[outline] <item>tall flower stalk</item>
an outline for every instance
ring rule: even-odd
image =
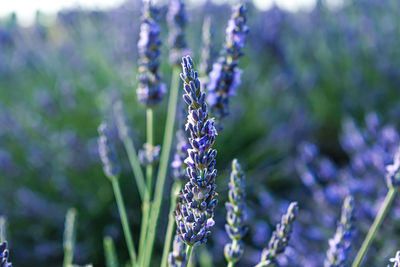
[[[268,245],[268,247],[263,250],[261,257],[260,263],[255,266],[260,267],[275,266],[277,258],[279,254],[283,253],[288,244],[292,230],[294,221],[296,218],[298,210],[298,206],[296,202],[292,202],[289,206],[286,214],[282,215],[281,222],[277,224],[276,229],[273,233]]]
[[[363,260],[367,252],[373,241],[376,234],[388,212],[397,194],[400,183],[400,150],[399,148],[394,157],[393,164],[386,166],[386,178],[388,185],[389,189],[387,193],[383,203],[378,212],[373,223],[370,228],[357,254],[355,259],[352,264],[352,267],[357,267],[361,266]]]
[[[344,266],[347,259],[347,254],[351,244],[353,226],[354,214],[354,201],[353,197],[349,196],[345,198],[342,208],[342,211],[340,220],[338,224],[336,232],[333,238],[329,240],[329,249],[328,249],[324,265],[326,267],[340,267]]]
[[[184,53],[188,53],[187,45],[185,39],[185,35],[184,31],[187,23],[187,16],[184,5],[183,0],[172,0],[168,14],[168,20],[171,31],[170,36],[170,58],[173,68],[168,106],[167,116],[163,141],[163,147],[161,152],[160,165],[157,175],[157,180],[154,201],[154,205],[152,208],[150,217],[148,233],[148,240],[146,246],[146,257],[147,261],[145,266],[149,265],[154,243],[155,233],[162,202],[162,197],[169,164],[169,160],[175,124],[176,112],[179,87],[179,68],[180,60]],[[162,259],[164,264],[166,260],[171,242],[173,229],[173,224],[168,226],[166,235],[165,246]],[[181,184],[177,181],[172,185],[171,196],[171,204],[170,217],[172,217],[172,205],[176,199],[176,192],[180,190]]]
[[[207,85],[208,96],[207,97],[207,101],[211,108],[211,110],[217,119],[221,119],[229,115],[229,99],[236,94],[236,90],[241,82],[241,75],[242,71],[238,66],[238,60],[243,54],[242,50],[245,44],[246,37],[248,32],[248,28],[246,24],[246,7],[242,4],[235,7],[231,18],[228,23],[228,26],[226,30],[226,39],[224,48],[221,56],[216,63],[214,63],[211,71],[209,74],[209,81]]]
[[[229,187],[229,202],[224,203],[228,212],[226,217],[227,223],[225,226],[227,232],[232,242],[226,245],[224,250],[226,259],[228,263],[228,267],[233,267],[236,262],[240,259],[243,253],[244,249],[244,245],[242,239],[249,229],[246,225],[246,213],[245,192],[244,174],[242,169],[237,159],[234,159],[232,163],[232,170],[230,178]]]
[[[139,159],[132,139],[130,135],[130,129],[127,123],[127,120],[124,113],[122,101],[118,101],[113,105],[115,119],[119,137],[122,141],[124,145],[134,176],[137,187],[142,201],[144,201],[145,195],[146,190],[147,190],[143,172],[141,168]]]
[[[194,71],[192,59],[188,56],[182,59],[182,64],[183,72],[180,76],[184,83],[184,93],[183,98],[188,107],[188,113],[186,126],[186,130],[190,132],[189,142],[191,147],[188,151],[188,156],[184,162],[188,165],[187,170],[188,181],[180,192],[179,197],[180,198],[175,211],[175,217],[177,225],[177,234],[182,241],[187,245],[187,261],[189,261],[193,247],[205,243],[208,237],[211,233],[211,228],[214,224],[214,209],[217,203],[215,188],[216,188],[215,179],[217,172],[214,167],[216,162],[215,157],[217,153],[212,147],[215,141],[215,137],[217,133],[214,123],[214,119],[208,117],[208,109],[205,100],[206,95],[201,90],[197,72]]]
[[[118,208],[126,242],[131,262],[131,265],[135,267],[136,265],[137,256],[127,216],[124,202],[122,196],[119,183],[120,170],[119,165],[114,147],[109,139],[109,132],[108,127],[106,123],[102,123],[98,129],[99,136],[98,141],[98,148],[100,157],[103,164],[103,169],[106,176],[110,181],[112,185]]]
[[[154,114],[153,110],[162,99],[167,90],[165,85],[161,80],[159,72],[159,61],[161,41],[159,37],[160,33],[160,27],[158,23],[158,19],[159,9],[152,4],[151,1],[147,1],[144,6],[142,22],[140,30],[140,37],[138,42],[139,62],[138,76],[139,84],[137,91],[138,100],[146,107],[146,142],[139,154],[146,169],[146,191],[144,198],[142,209],[142,219],[139,244],[139,264],[143,267],[146,263],[146,247],[148,240],[148,225],[151,208],[151,202],[153,187],[153,173],[154,165],[158,159],[159,147],[154,146]]]

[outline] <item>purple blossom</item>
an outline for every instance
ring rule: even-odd
[[[262,253],[260,262],[256,267],[269,266],[276,262],[278,255],[283,253],[288,244],[292,230],[294,222],[296,218],[298,210],[298,206],[296,202],[292,202],[289,206],[287,211],[283,216],[282,214],[281,222],[277,224],[276,229],[273,233],[268,245],[268,247],[264,249]]]
[[[218,119],[225,117],[229,114],[229,99],[236,94],[236,90],[241,82],[241,75],[242,71],[238,68],[238,60],[243,54],[242,49],[245,43],[245,38],[248,32],[248,28],[246,24],[246,9],[243,4],[234,8],[233,14],[229,22],[226,31],[226,40],[224,49],[222,55],[214,65],[209,75],[209,81],[207,87],[208,94],[207,101]]]
[[[353,226],[354,208],[354,199],[350,196],[344,200],[342,208],[342,212],[340,221],[338,223],[337,229],[334,237],[329,240],[329,249],[327,252],[326,259],[324,265],[326,267],[339,267],[344,265],[347,259],[347,254],[351,244]]]
[[[159,39],[160,29],[157,21],[157,17],[159,10],[152,5],[150,1],[145,3],[144,12],[140,29],[140,37],[138,43],[138,49],[140,58],[139,61],[138,75],[139,85],[136,91],[138,99],[144,106],[151,108],[157,105],[162,99],[167,90],[165,84],[161,82],[161,78],[158,72],[161,40]]]
[[[242,169],[240,165],[235,158],[232,163],[232,170],[230,178],[229,187],[229,202],[226,202],[225,204],[227,211],[226,219],[227,223],[225,226],[226,231],[233,242],[226,244],[224,249],[225,255],[227,262],[237,262],[241,257],[244,251],[244,245],[242,239],[249,229],[246,225],[247,216],[246,215],[245,192],[244,174]]]
[[[211,233],[211,229],[215,223],[213,219],[214,213],[214,209],[217,203],[215,188],[215,179],[217,172],[214,168],[216,163],[216,150],[212,149],[215,139],[216,130],[214,128],[212,119],[208,119],[208,112],[207,105],[205,101],[205,93],[201,92],[200,83],[197,72],[193,68],[193,63],[190,57],[188,56],[182,59],[183,74],[180,75],[184,83],[184,99],[188,106],[188,112],[186,128],[190,135],[189,139],[190,147],[185,163],[189,165],[186,169],[187,176],[189,180],[180,192],[177,207],[174,213],[177,225],[177,234],[183,242],[190,246],[196,246],[207,242],[207,238]]]

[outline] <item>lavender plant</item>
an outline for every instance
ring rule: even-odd
[[[242,169],[237,159],[234,159],[232,163],[232,170],[230,178],[229,187],[229,202],[226,202],[225,204],[227,211],[226,219],[227,223],[225,226],[226,231],[233,243],[226,244],[224,249],[225,255],[228,265],[233,267],[236,262],[240,260],[244,250],[244,245],[242,241],[243,237],[247,233],[248,229],[246,225],[246,214],[245,193],[245,187],[244,174]]]
[[[221,56],[216,63],[214,63],[211,71],[209,74],[209,81],[207,85],[208,94],[207,97],[207,101],[216,118],[220,119],[227,116],[229,113],[229,99],[236,94],[236,90],[241,82],[241,76],[242,70],[239,69],[238,64],[238,59],[243,55],[242,48],[244,48],[246,36],[248,32],[248,28],[246,24],[246,7],[243,5],[238,5],[234,10],[226,31],[226,42]]]
[[[271,238],[268,244],[268,247],[263,250],[260,261],[257,265],[257,267],[268,266],[275,266],[278,255],[283,253],[288,244],[292,230],[294,221],[296,218],[298,210],[298,206],[296,202],[292,202],[289,206],[286,214],[282,215],[281,222],[277,224],[276,229],[273,233]]]
[[[348,258],[348,251],[351,245],[353,227],[354,213],[354,201],[353,197],[349,196],[343,202],[341,217],[336,230],[334,237],[329,240],[329,247],[324,264],[325,267],[333,267],[346,266],[346,262]]]
[[[216,161],[215,157],[217,153],[212,147],[214,143],[217,132],[214,125],[214,119],[208,117],[208,111],[205,99],[206,95],[201,90],[197,72],[193,68],[193,63],[190,57],[184,57],[182,61],[183,74],[181,74],[181,79],[183,80],[185,93],[183,98],[188,107],[188,120],[185,128],[190,132],[189,142],[191,147],[188,151],[188,156],[184,162],[188,165],[187,172],[189,180],[180,193],[180,201],[177,206],[175,213],[177,225],[177,233],[179,237],[187,246],[187,257],[189,262],[191,252],[193,247],[207,242],[207,237],[211,234],[210,230],[214,224],[213,215],[213,211],[217,203],[215,188],[215,179],[217,171],[214,169]]]
[[[395,198],[398,191],[398,187],[397,183],[398,177],[400,170],[399,161],[400,163],[400,153],[398,152],[394,155],[393,164],[387,166],[386,170],[387,174],[386,179],[388,182],[388,187],[389,189],[387,193],[383,203],[378,212],[373,223],[369,229],[368,233],[363,242],[351,267],[356,267],[360,266],[370,246],[371,245],[378,230],[390,208]]]
[[[128,218],[126,212],[125,205],[122,196],[119,183],[120,170],[118,161],[114,146],[113,146],[109,137],[108,127],[106,123],[103,123],[99,126],[98,131],[99,135],[98,142],[99,155],[103,164],[103,169],[105,174],[112,184],[114,192],[120,215],[122,225],[126,242],[127,245],[132,266],[136,266],[137,255],[129,225]]]
[[[138,42],[138,50],[140,57],[139,64],[138,75],[139,86],[136,91],[137,92],[138,100],[147,107],[152,108],[158,104],[162,100],[163,96],[166,92],[166,87],[164,83],[163,84],[158,70],[159,68],[159,61],[161,41],[159,37],[160,32],[160,28],[158,24],[157,18],[159,11],[149,0],[144,6],[142,22],[140,32],[140,38]]]

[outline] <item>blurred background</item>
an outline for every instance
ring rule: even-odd
[[[224,263],[222,248],[228,238],[224,230],[225,209],[222,204],[227,197],[230,161],[236,156],[246,169],[250,231],[245,240],[247,245],[242,266],[250,266],[258,261],[260,253],[289,201],[299,201],[301,213],[292,245],[281,259],[283,266],[321,266],[340,211],[340,204],[346,191],[342,185],[345,174],[360,180],[368,173],[379,186],[372,189],[360,197],[357,202],[367,210],[359,213],[358,236],[355,242],[359,246],[364,231],[371,221],[385,189],[382,167],[389,162],[394,144],[398,144],[400,71],[400,0],[256,0],[247,4],[250,31],[244,55],[239,64],[243,70],[242,83],[231,103],[231,114],[216,142],[220,211],[216,217],[217,225],[207,249],[198,252],[213,258],[216,267]],[[79,213],[75,263],[92,263],[96,266],[104,266],[102,239],[104,235],[112,236],[117,245],[120,262],[128,258],[111,186],[103,173],[97,153],[97,127],[103,118],[110,117],[110,100],[123,99],[133,131],[136,148],[144,142],[144,110],[136,100],[137,50],[142,2],[138,0],[118,1],[93,0],[67,1],[37,1],[15,0],[1,3],[0,28],[0,214],[7,218],[7,236],[11,252],[11,260],[15,266],[60,266],[63,257],[62,240],[65,213],[69,207],[76,207]],[[205,16],[211,16],[215,61],[223,44],[225,31],[234,1],[192,1],[186,3],[189,16],[187,39],[196,63],[200,61],[202,24]],[[135,239],[140,225],[140,203],[124,149],[115,137],[123,170],[121,181]],[[388,235],[381,234],[373,251],[369,266],[386,266],[387,259],[399,246],[400,228],[394,224],[400,220],[400,210],[391,215],[392,224],[387,225]],[[169,84],[172,69],[168,63],[168,29],[165,19],[169,1],[157,1],[162,8],[161,20],[163,41],[161,68],[164,81]],[[312,184],[298,167],[304,160],[304,149],[311,149],[313,157],[319,153]],[[156,109],[156,121],[165,121],[166,100]],[[366,155],[364,150],[353,149],[360,142],[370,149],[367,160],[353,155]],[[163,234],[159,234],[156,257],[161,257]],[[167,215],[163,214],[158,229],[163,233],[167,222]],[[163,131],[162,127],[156,129],[157,143],[161,144]],[[318,204],[321,197],[328,201],[323,208]],[[320,191],[322,195],[311,194]]]

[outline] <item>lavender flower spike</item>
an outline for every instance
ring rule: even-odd
[[[160,32],[160,28],[158,24],[157,17],[159,10],[149,2],[145,2],[144,13],[140,30],[140,37],[138,42],[139,62],[138,74],[139,86],[136,92],[139,101],[148,108],[152,108],[158,104],[162,100],[163,96],[166,92],[166,87],[164,83],[162,83],[161,78],[158,72],[159,66],[159,59],[161,41],[159,37]]]
[[[221,56],[217,62],[213,64],[212,70],[209,74],[209,82],[207,86],[208,94],[207,101],[213,111],[218,119],[225,117],[229,114],[229,99],[236,94],[236,90],[241,82],[241,75],[242,71],[238,68],[238,59],[243,55],[242,48],[244,48],[246,36],[248,32],[248,28],[246,24],[246,9],[244,5],[240,5],[234,8],[233,14],[228,24],[226,31],[226,40],[224,49]]]
[[[170,55],[170,60],[172,65],[177,65],[179,66],[182,56],[188,53],[187,45],[185,39],[185,35],[184,30],[186,26],[187,22],[187,16],[184,4],[182,0],[172,0],[170,4],[169,10],[167,16],[168,22],[171,30],[170,37],[171,50]]]
[[[279,254],[283,253],[288,244],[290,237],[292,231],[293,223],[297,215],[298,209],[298,205],[296,202],[292,202],[289,206],[286,214],[282,215],[281,222],[277,224],[276,229],[273,233],[268,245],[268,247],[264,249],[261,256],[261,260],[257,267],[266,266],[273,266],[276,262],[276,260]]]
[[[191,147],[188,151],[188,156],[184,162],[188,165],[186,171],[189,180],[180,192],[177,207],[174,213],[177,225],[177,235],[189,246],[196,246],[205,243],[208,237],[211,233],[211,228],[214,224],[214,209],[217,203],[215,188],[216,188],[215,179],[217,172],[214,168],[216,163],[216,150],[212,149],[217,133],[214,123],[214,119],[209,119],[207,105],[205,101],[205,93],[201,91],[197,72],[193,68],[193,63],[191,58],[188,56],[182,59],[183,74],[180,75],[184,83],[184,88],[185,92],[183,96],[184,100],[188,106],[188,112],[186,128],[190,135],[189,140]]]
[[[4,242],[0,244],[0,267],[12,267],[12,263],[9,263],[8,260],[9,252],[7,248],[7,242]]]
[[[186,260],[186,258],[185,245],[177,235],[175,235],[173,243],[173,248],[172,252],[169,253],[168,258],[168,266],[170,267],[174,267],[185,266],[187,258]]]
[[[353,223],[354,211],[354,201],[353,197],[349,196],[345,198],[342,208],[341,218],[338,224],[336,232],[333,238],[329,240],[329,249],[327,252],[326,259],[324,265],[326,267],[339,267],[344,266],[347,259],[347,253],[349,249],[351,244]]]
[[[153,146],[147,143],[146,142],[143,146],[143,149],[140,149],[138,155],[141,164],[146,165],[152,165],[158,162],[160,157],[160,154],[161,146],[157,145],[158,146]]]
[[[114,147],[110,141],[108,135],[108,128],[107,124],[104,122],[99,126],[98,131],[99,135],[98,142],[98,147],[99,155],[103,164],[104,173],[105,173],[107,177],[111,179],[113,177],[118,177],[120,172],[119,164],[117,158],[116,152]]]
[[[226,260],[233,263],[237,262],[241,257],[243,253],[243,248],[244,246],[241,240],[248,230],[248,227],[244,224],[246,224],[246,214],[245,193],[244,174],[240,165],[236,158],[232,163],[232,170],[230,178],[229,187],[229,202],[225,203],[227,211],[227,218],[226,216],[227,223],[225,226],[227,232],[232,242],[226,245],[224,251]]]
[[[392,267],[400,267],[400,251],[397,251],[397,252],[394,258],[392,258],[389,260],[392,264],[393,263]],[[387,266],[390,267],[390,265]]]

